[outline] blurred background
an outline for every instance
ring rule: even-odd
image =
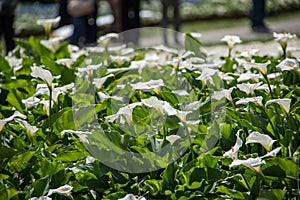
[[[180,0],[181,26],[181,31],[184,32],[202,32],[200,31],[219,28],[219,29],[231,26],[238,26],[243,25],[247,26],[249,23],[248,16],[251,5],[251,0]],[[42,0],[36,1],[24,0],[20,0],[17,8],[15,22],[15,31],[17,37],[26,37],[32,35],[42,34],[43,28],[35,23],[37,19],[48,18],[53,18],[58,16],[59,5],[57,0]],[[267,17],[271,20],[277,20],[280,18],[287,20],[291,18],[298,18],[300,22],[300,0],[266,0],[267,6],[266,4]],[[140,0],[141,9],[140,12],[141,26],[159,26],[160,20],[162,16],[161,11],[161,5],[160,0],[152,0],[148,1]],[[110,6],[106,0],[100,0],[99,4],[97,24],[99,28],[99,34],[110,32],[110,25],[113,21],[113,18]]]

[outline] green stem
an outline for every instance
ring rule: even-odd
[[[51,127],[52,122],[51,121],[51,114],[52,100],[52,89],[53,88],[49,87],[50,94],[49,103],[49,123],[48,125],[51,131],[52,128]]]

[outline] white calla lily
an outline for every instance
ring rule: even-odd
[[[7,122],[9,122],[15,119],[16,118],[26,119],[27,117],[18,111],[15,111],[13,115],[7,118],[1,119],[0,120],[0,131],[2,131]]]
[[[250,70],[252,68],[256,69],[264,75],[267,75],[267,66],[272,63],[271,62],[269,59],[266,63],[248,63],[250,62],[244,63],[243,67],[244,66],[246,70]]]
[[[113,74],[109,74],[101,78],[95,78],[92,83],[94,84],[96,88],[101,89],[106,80],[110,77],[114,77],[114,75]]]
[[[125,197],[117,199],[120,200],[146,200],[146,198],[142,196],[136,196],[132,194],[127,194]]]
[[[287,113],[289,113],[291,101],[292,100],[288,98],[285,98],[281,99],[274,99],[267,101],[265,105],[266,107],[272,103],[276,103]]]
[[[238,77],[237,81],[240,82],[252,80],[256,82],[259,82],[260,76],[259,74],[248,73],[244,73],[242,74]]]
[[[214,93],[212,95],[212,99],[219,100],[220,100],[225,97],[228,101],[232,101],[232,99],[231,94],[233,90],[236,87],[233,87],[229,89],[224,89],[220,91],[214,91]]]
[[[260,81],[259,83],[252,84],[248,83],[237,84],[237,88],[242,91],[246,93],[247,95],[252,94],[250,95],[254,95],[254,90],[261,85]]]
[[[246,160],[241,160],[237,159],[233,160],[233,162],[228,166],[231,168],[237,166],[243,165],[257,172],[260,172],[260,165],[265,164],[265,161],[258,157],[256,158],[249,158]]]
[[[240,131],[239,130],[236,134],[236,142],[234,146],[229,150],[223,154],[223,156],[232,158],[233,160],[238,159],[238,152],[240,148],[241,146],[242,148],[243,143],[239,135]]]
[[[261,157],[261,158],[274,157],[276,156],[281,149],[281,147],[277,147],[277,148],[268,153]]]
[[[40,99],[34,96],[30,97],[26,99],[24,99],[23,98],[22,103],[25,104],[26,109],[32,109],[30,108],[35,107],[39,104],[40,100]]]
[[[73,187],[69,185],[65,185],[63,186],[62,186],[56,189],[50,189],[47,195],[47,196],[51,196],[54,192],[55,193],[62,195],[69,195],[71,192],[73,188]]]
[[[31,125],[26,121],[19,119],[15,118],[17,119],[14,119],[16,122],[20,124],[20,126],[24,128],[24,130],[25,128],[27,132],[30,137],[33,137],[35,133],[39,130],[36,126],[33,126]]]
[[[292,70],[296,71],[300,71],[299,64],[299,63],[296,59],[286,58],[277,65],[276,68],[280,69],[282,71],[292,71]]]
[[[245,144],[253,143],[257,143],[261,144],[269,153],[271,151],[273,143],[277,140],[273,140],[269,135],[258,133],[260,132],[254,131],[249,134],[250,135],[246,138],[246,142]]]
[[[45,81],[48,87],[52,89],[52,85],[54,78],[50,71],[46,69],[45,69],[41,66],[35,66],[31,67],[31,72],[32,70],[31,75],[32,77],[39,78]]]
[[[237,105],[242,105],[247,104],[253,102],[251,103],[255,103],[261,106],[263,106],[262,102],[263,98],[262,96],[256,96],[258,97],[243,98],[237,101],[236,104]]]
[[[149,91],[156,90],[165,85],[163,80],[161,79],[157,79],[159,80],[152,80],[145,82],[139,82],[134,84],[130,84],[133,89],[136,90]]]

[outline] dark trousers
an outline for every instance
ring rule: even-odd
[[[252,8],[250,12],[250,14],[251,26],[254,27],[258,26],[262,26],[264,25],[265,9],[265,0],[252,0]]]
[[[73,34],[70,39],[70,43],[74,45],[78,45],[82,47],[84,46],[88,46],[95,45],[95,44],[97,40],[97,26],[96,22],[97,14],[97,5],[95,5],[95,12],[91,15],[87,16],[75,17],[71,17],[71,22],[74,26],[74,30]]]
[[[14,21],[14,15],[0,15],[0,40],[3,34],[4,36],[6,48],[6,54],[10,51],[14,49],[15,48],[15,44],[13,39],[14,35],[13,23]]]
[[[168,25],[169,21],[168,14],[168,10],[169,10],[171,6],[173,10],[173,16],[172,23],[174,26],[174,31],[175,29],[174,35],[174,39],[177,43],[178,38],[177,37],[177,32],[179,31],[180,25],[180,17],[179,4],[179,0],[161,0],[162,4],[162,17],[161,24],[162,28],[166,29]],[[166,30],[163,30],[163,32],[164,42],[167,43],[167,35]]]

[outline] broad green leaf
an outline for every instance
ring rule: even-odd
[[[222,185],[221,186],[217,186],[217,188],[216,192],[217,192],[228,195],[232,198],[235,199],[245,199],[245,197],[242,192],[236,190],[230,189]]]
[[[207,56],[201,51],[200,46],[201,48],[202,44],[199,40],[194,37],[189,33],[185,34],[185,39],[184,43],[185,49],[191,51],[195,53],[195,56],[202,58],[204,58]]]
[[[276,189],[271,189],[267,190],[262,190],[260,193],[258,198],[256,199],[259,200],[277,200],[284,199],[284,197],[287,191],[286,190]]]
[[[11,199],[19,193],[19,191],[17,189],[13,188],[6,188],[8,189],[4,189],[0,191],[0,199],[3,200],[9,200]]]
[[[273,158],[268,160],[261,168],[264,175],[268,176],[281,177],[279,178],[293,177],[297,177],[298,167],[296,163],[294,161],[287,158],[280,158],[276,157],[278,158]]]
[[[7,60],[1,55],[0,56],[0,72],[7,73],[11,73],[12,71],[12,69]]]
[[[87,153],[82,151],[74,150],[70,150],[59,154],[55,159],[59,161],[66,162],[72,162],[77,161],[77,162],[81,160],[87,156]]]
[[[33,157],[36,152],[32,151],[28,151],[26,152],[14,155],[9,161],[8,165],[11,170],[14,171],[19,172],[26,168],[29,163],[30,165],[30,161],[32,157]]]

